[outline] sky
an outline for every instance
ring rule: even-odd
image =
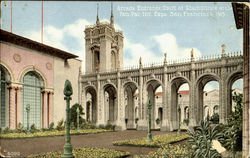
[[[116,30],[122,30],[124,37],[124,67],[138,65],[139,58],[142,57],[142,63],[146,64],[154,62],[162,62],[164,53],[167,53],[168,60],[186,59],[190,57],[190,52],[193,47],[195,57],[201,57],[221,54],[221,45],[226,44],[226,53],[229,53],[242,51],[242,29],[236,29],[234,17],[231,3],[223,2],[141,2],[113,2],[114,21]],[[111,12],[111,2],[63,1],[43,1],[43,43],[69,52],[78,56],[83,61],[83,72],[85,68],[85,49],[84,32],[85,26],[95,24],[97,12],[97,2],[99,5],[99,15],[100,21],[109,21]],[[12,32],[39,42],[41,42],[41,12],[42,1],[12,1]],[[11,1],[2,1],[1,6],[1,30],[11,31]],[[211,90],[217,88],[216,83],[211,82],[206,90]],[[234,87],[242,89],[242,79],[235,83]],[[182,89],[186,89],[188,85],[184,85]]]

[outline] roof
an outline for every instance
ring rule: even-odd
[[[236,28],[239,29],[243,28],[243,4],[239,3],[232,3],[233,11],[236,24]]]
[[[182,95],[189,95],[189,90],[182,90],[184,91],[180,91],[178,92]]]
[[[59,49],[43,44],[32,40],[18,35],[12,33],[4,30],[0,29],[0,41],[4,41],[7,42],[21,46],[31,49],[39,51],[50,55],[59,57],[65,59],[75,58],[79,57],[75,55]]]

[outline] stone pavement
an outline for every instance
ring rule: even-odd
[[[142,154],[146,154],[152,151],[158,150],[155,148],[138,147],[118,146],[113,146],[111,142],[115,141],[127,139],[133,139],[137,138],[146,137],[147,131],[126,130],[126,131],[109,132],[105,133],[93,134],[85,135],[71,136],[71,143],[73,148],[80,147],[87,147],[106,148],[130,152],[131,155]],[[26,156],[30,154],[34,154],[50,152],[57,151],[63,151],[63,146],[65,141],[65,137],[61,136],[55,137],[25,139],[5,140],[0,140],[1,149],[6,152],[13,157],[16,155],[21,155],[17,157],[22,157]],[[152,131],[152,136],[157,135],[166,134],[169,132]]]

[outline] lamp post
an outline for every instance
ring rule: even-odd
[[[179,104],[178,106],[178,110],[177,108],[178,112],[178,130],[177,135],[180,135],[180,127],[181,113],[181,109]]]
[[[64,96],[65,94],[64,100],[66,100],[66,135],[65,139],[64,152],[62,156],[60,157],[65,158],[74,158],[72,151],[72,146],[70,142],[70,127],[69,116],[69,112],[70,100],[72,99],[71,96],[73,93],[72,87],[70,81],[68,80],[65,81],[64,90]]]
[[[30,105],[28,103],[26,108],[27,116],[27,133],[25,134],[29,135],[30,134],[29,123],[30,107]]]
[[[79,107],[78,106],[76,111],[77,113],[77,133],[79,133]]]
[[[147,140],[148,142],[152,142],[153,140],[152,141],[151,127],[151,109],[152,105],[151,104],[150,99],[149,97],[148,106],[148,129]]]

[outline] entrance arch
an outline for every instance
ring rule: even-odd
[[[187,99],[189,103],[190,101],[190,96],[188,91],[188,93],[185,91],[186,92],[182,92],[180,90],[183,85],[186,84],[187,86],[186,88],[190,89],[189,83],[188,79],[187,79],[183,77],[176,77],[178,78],[174,78],[171,82],[171,94],[169,94],[171,98],[171,106],[170,104],[171,114],[170,119],[172,123],[172,130],[177,129],[178,125],[178,113],[177,109],[179,105],[181,109],[181,112],[187,104],[185,100],[182,98],[186,98],[186,101]],[[185,93],[185,95],[183,94]],[[187,93],[187,96],[186,94]]]
[[[126,123],[126,128],[135,128],[135,120],[137,115],[137,111],[135,111],[137,105],[136,104],[135,100],[136,96],[136,91],[138,94],[138,89],[135,83],[131,82],[129,82],[124,85],[125,102],[125,120],[128,120],[124,123]]]
[[[196,89],[196,104],[194,106],[198,109],[196,117],[196,122],[197,124],[202,120],[204,119],[204,97],[206,94],[206,92],[204,90],[205,86],[209,83],[208,82],[214,81],[217,82],[219,86],[218,88],[221,92],[221,85],[220,78],[218,76],[211,74],[206,74],[202,76],[197,80]],[[221,96],[220,91],[219,93],[219,102],[221,102]],[[220,104],[219,106],[221,106]],[[208,112],[207,110],[206,112]]]
[[[151,110],[151,127],[152,129],[156,129],[157,127],[156,119],[158,118],[158,108],[162,107],[162,97],[161,95],[159,99],[159,96],[157,94],[158,92],[162,92],[162,83],[159,81],[155,79],[152,79],[147,82],[146,83],[146,91],[147,97],[145,107],[144,106],[145,112],[146,117],[145,115],[146,121],[148,118],[148,101],[150,97],[151,105],[152,105]],[[162,96],[162,93],[161,94]]]
[[[88,86],[85,91],[85,96],[86,100],[85,104],[86,112],[86,120],[93,123],[97,123],[97,100],[96,91],[94,87],[90,86]]]
[[[118,118],[118,113],[117,96],[117,92],[115,87],[113,86],[115,85],[110,84],[106,84],[103,89],[104,89],[104,95],[103,93],[104,97],[103,96],[104,100],[104,105],[105,117],[105,121],[106,121],[111,124],[115,124]]]

